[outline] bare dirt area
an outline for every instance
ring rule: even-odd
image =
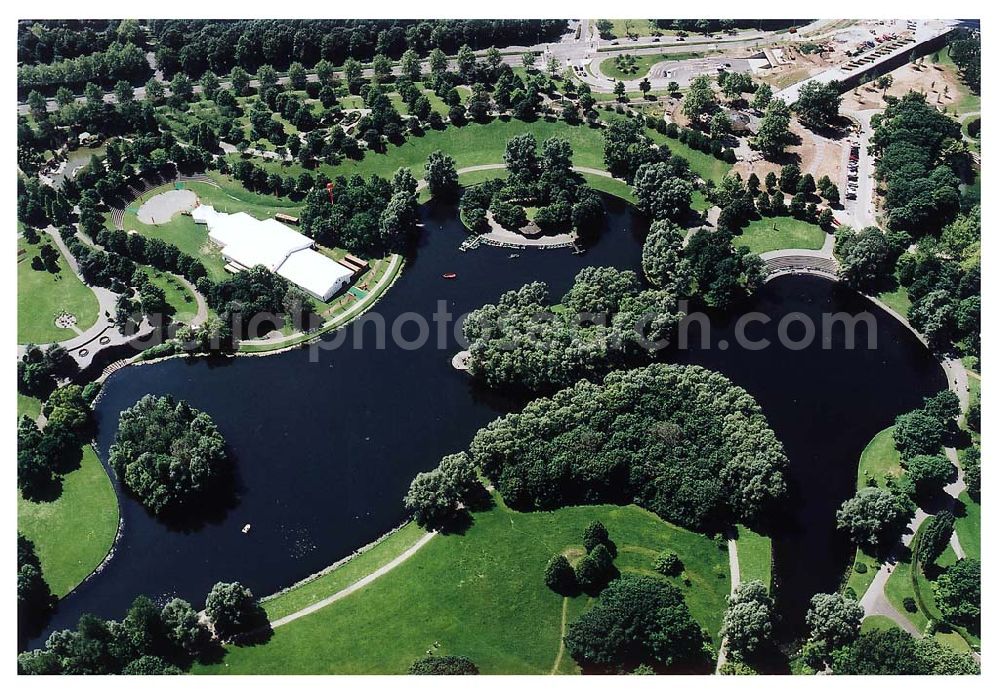
[[[788,157],[781,163],[770,162],[761,158],[760,153],[754,153],[750,161],[738,161],[733,168],[745,179],[754,171],[762,182],[769,171],[778,175],[783,164],[796,161],[803,173],[811,172],[816,180],[826,174],[843,192],[845,184],[845,172],[847,140],[846,136],[836,139],[815,133],[801,126],[797,120],[793,119],[789,129],[801,142],[787,148]]]
[[[837,64],[828,54],[814,53],[805,54],[794,46],[787,45],[780,48],[780,57],[784,62],[771,68],[762,70],[755,74],[756,78],[769,84],[777,90],[782,89],[820,73]]]
[[[964,88],[955,73],[944,66],[933,64],[927,59],[916,66],[909,63],[889,73],[892,78],[892,84],[884,93],[888,96],[900,97],[911,91],[919,92],[925,94],[928,102],[950,112],[954,111]],[[869,83],[843,95],[842,110],[857,110],[884,109],[886,105],[883,96],[883,91]]]

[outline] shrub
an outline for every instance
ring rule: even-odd
[[[909,613],[913,613],[917,612],[918,607],[914,598],[908,596],[903,598],[903,603],[904,609]]]
[[[575,587],[576,580],[574,571],[565,556],[561,554],[557,554],[550,559],[546,567],[544,577],[546,585],[555,592],[566,595],[572,592]]]
[[[857,561],[854,566],[855,571],[859,574],[865,574],[868,572],[868,568],[866,564],[862,561]]]
[[[418,659],[410,667],[409,674],[414,675],[479,675],[479,669],[471,660],[463,656],[446,656],[431,656]]]
[[[654,569],[661,574],[668,576],[676,576],[682,572],[684,568],[683,562],[675,552],[667,551],[659,554],[654,562]]]

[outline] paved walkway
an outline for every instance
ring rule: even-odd
[[[727,542],[728,558],[731,582],[730,587],[730,594],[734,593],[740,584],[741,578],[739,565],[737,541],[733,538],[729,538]],[[722,666],[726,663],[726,643],[724,639],[719,651],[716,669],[716,674],[720,671]]]
[[[271,622],[271,627],[276,628],[313,613],[349,595],[371,583],[397,567],[411,557],[421,548],[429,542],[435,535],[435,531],[429,531],[410,547],[392,560],[368,575],[339,591],[300,610]]]

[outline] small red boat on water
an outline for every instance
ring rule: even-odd
[[[457,278],[457,273],[452,272],[448,272],[441,275],[445,279],[453,279]]]

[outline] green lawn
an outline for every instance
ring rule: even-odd
[[[687,60],[703,56],[701,52],[676,52],[672,53],[633,55],[635,69],[629,72],[623,71],[612,57],[607,58],[601,62],[597,69],[605,76],[618,80],[632,80],[639,79],[647,75],[649,71],[655,64],[665,61],[672,61]]]
[[[825,232],[817,225],[786,216],[780,217],[766,217],[750,222],[734,240],[734,245],[746,245],[756,254],[782,249],[804,249],[817,250],[822,248],[825,238]]]
[[[859,462],[857,480],[857,489],[872,485],[870,481],[874,480],[876,486],[884,486],[887,477],[895,477],[901,475],[900,455],[896,449],[894,444],[892,427],[888,427],[877,434],[864,449]]]
[[[388,178],[400,167],[410,168],[417,178],[422,178],[424,163],[431,152],[441,150],[453,156],[459,169],[469,166],[503,162],[503,153],[509,138],[525,133],[533,133],[539,143],[550,137],[558,137],[568,140],[574,150],[574,165],[604,169],[603,144],[603,129],[581,125],[569,125],[562,121],[548,121],[541,119],[531,122],[495,119],[487,124],[471,123],[461,127],[448,126],[438,131],[433,130],[420,137],[411,136],[400,146],[389,146],[384,154],[367,151],[361,160],[346,160],[337,165],[320,165],[317,169],[332,177],[339,175],[349,176],[356,174],[367,177],[373,174]],[[692,149],[676,140],[653,131],[647,132],[655,142],[667,144],[671,152],[688,159],[693,171],[703,178],[718,180],[730,169],[730,165],[707,154]],[[297,176],[304,170],[300,164],[258,160],[259,164],[267,170]],[[231,160],[239,155],[230,155]]]
[[[912,567],[913,563],[906,561],[900,561],[893,570],[885,587],[886,596],[895,608],[912,622],[919,631],[924,632],[929,618],[922,611],[919,602],[914,612],[907,611],[904,605],[904,599],[908,597],[913,598],[916,602],[917,596],[911,575],[915,573]],[[933,603],[930,593],[922,601]],[[926,581],[920,572],[916,571],[917,578]]]
[[[970,498],[968,492],[963,492],[959,497],[959,501],[965,506],[965,515],[956,518],[955,528],[958,534],[959,540],[963,550],[968,557],[981,559],[981,505]]]
[[[905,318],[908,316],[909,309],[912,304],[908,297],[906,288],[902,286],[898,286],[894,291],[884,291],[876,297]]]
[[[541,571],[552,554],[580,550],[583,528],[596,517],[604,522],[619,549],[616,565],[623,571],[650,574],[654,557],[663,550],[673,550],[682,558],[691,587],[678,582],[697,621],[717,636],[729,588],[727,555],[713,540],[668,524],[639,507],[592,506],[564,508],[553,512],[519,513],[499,503],[492,510],[475,514],[475,521],[464,534],[435,537],[409,560],[364,588],[315,613],[278,628],[266,644],[254,647],[231,647],[221,664],[195,667],[196,673],[404,673],[412,662],[432,650],[437,654],[462,654],[471,658],[484,673],[545,674],[554,671],[578,673],[567,652],[555,667],[561,645],[563,598],[544,587]],[[579,616],[592,601],[582,595],[566,602],[566,617],[570,621]],[[391,556],[391,551],[375,548],[352,564],[372,569],[378,562],[362,562],[364,556],[378,551],[379,561]],[[358,566],[327,588],[333,589],[364,570]]]
[[[880,562],[876,559],[862,550],[857,549],[847,582],[845,586],[853,591],[857,599],[861,599],[874,578],[880,566]],[[864,572],[858,572],[857,567],[858,563],[864,564]]]
[[[194,317],[197,313],[197,301],[187,286],[181,281],[175,275],[157,270],[151,267],[143,267],[152,284],[164,290],[166,301],[173,309],[172,317],[177,321],[184,322]]]
[[[770,588],[771,582],[772,547],[771,539],[754,532],[742,525],[737,525],[738,533],[737,543],[741,583],[753,579],[758,579],[762,581]]]
[[[39,253],[40,246],[47,243],[59,250],[48,234],[41,230],[41,243],[37,245],[29,244],[22,236],[17,239],[18,251],[17,271],[18,277],[17,341],[22,344],[27,343],[44,344],[72,339],[78,335],[71,329],[57,328],[53,321],[60,313],[67,312],[76,316],[78,330],[84,331],[97,323],[99,308],[97,297],[70,269],[68,263],[60,252],[58,260],[58,271],[53,274],[46,270],[36,270],[31,267],[31,259]]]
[[[935,55],[938,59],[937,64],[953,75],[960,86],[958,95],[954,95],[954,101],[948,103],[949,111],[957,110],[958,114],[975,113],[981,112],[981,96],[973,93],[958,75],[958,69],[947,49],[939,51]]]
[[[332,570],[306,583],[269,598],[263,604],[270,620],[274,620],[299,610],[335,593],[375,571],[395,558],[422,537],[425,531],[411,521],[369,549]]]
[[[178,213],[166,224],[144,224],[139,221],[136,212],[143,202],[162,192],[174,188],[172,183],[150,191],[131,204],[124,214],[123,224],[126,231],[135,230],[147,237],[158,238],[175,245],[182,251],[201,260],[213,280],[220,280],[228,276],[224,269],[225,263],[217,248],[208,240],[207,226],[196,224],[190,216]],[[269,195],[255,194],[247,191],[231,180],[220,176],[218,180],[221,186],[217,187],[203,182],[185,182],[184,187],[196,193],[201,203],[214,206],[217,210],[228,213],[243,211],[259,219],[267,219],[279,211],[296,215],[299,209],[288,201]]]
[[[54,593],[61,597],[67,593],[99,565],[110,549],[115,539],[118,523],[117,500],[110,481],[94,450],[88,444],[83,450],[81,467],[63,477],[61,496],[53,502],[32,503],[18,497],[18,530],[34,542],[41,562],[44,576]]]
[[[37,420],[41,412],[41,401],[37,398],[17,393],[17,416],[19,420],[22,415],[30,416],[33,420]]]
[[[878,615],[864,617],[861,628],[861,632],[864,633],[880,630],[886,630],[898,627],[892,619],[886,616]]]

